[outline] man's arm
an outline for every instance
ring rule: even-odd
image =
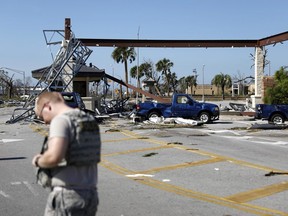
[[[67,149],[68,145],[68,141],[67,138],[59,137],[53,137],[48,140],[48,150],[43,153],[45,154],[38,154],[33,158],[32,163],[34,166],[38,166],[44,168],[49,168],[56,167],[62,160],[65,156]]]

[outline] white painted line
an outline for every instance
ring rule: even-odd
[[[27,181],[23,181],[24,184],[30,191],[34,196],[37,196],[38,194],[34,189]]]
[[[251,141],[253,142],[263,144],[278,145],[288,145],[288,142],[280,141]]]
[[[273,145],[278,145],[283,146],[288,145],[288,142],[282,141],[276,141],[274,140],[261,137],[260,139],[260,137],[246,136],[239,137],[229,136],[222,136],[223,138],[234,139],[243,140],[247,140],[254,143],[264,144]],[[255,140],[255,138],[259,139],[260,140]],[[265,141],[260,141],[263,140]]]
[[[11,185],[19,185],[23,183],[20,182],[11,182]]]
[[[251,140],[255,139],[255,137],[249,136],[240,136],[236,137],[232,136],[221,136],[224,138],[233,139],[244,140],[248,140],[253,141]]]
[[[10,196],[3,191],[0,190],[0,195],[1,195],[6,198],[10,198]]]
[[[24,140],[22,139],[4,139],[0,140],[0,142],[6,143],[11,142],[16,142]]]
[[[240,136],[241,134],[235,131],[229,130],[210,130],[202,129],[199,131],[211,134],[212,132],[212,134],[221,133],[231,133],[235,135]]]

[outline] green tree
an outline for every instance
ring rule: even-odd
[[[193,76],[190,76],[186,77],[187,88],[190,87],[191,89],[191,95],[193,95],[193,87],[197,87],[197,76],[191,75]]]
[[[177,91],[180,93],[186,93],[187,86],[186,77],[184,76],[185,77],[181,77],[178,81]]]
[[[140,71],[140,65],[138,69],[137,66],[133,66],[130,70],[130,75],[131,77],[136,79],[137,81],[137,87],[140,87],[140,81],[141,77],[145,76],[144,75],[144,73]],[[138,70],[138,78],[137,75],[137,68]]]
[[[276,71],[274,76],[275,82],[275,86],[267,89],[267,93],[264,97],[264,103],[271,104],[288,104],[288,97],[287,99],[288,91],[288,72],[285,67],[281,67],[278,71]]]
[[[149,62],[145,62],[140,65],[140,70],[143,74],[144,75],[147,77],[149,77],[153,78],[153,63]]]
[[[174,64],[169,59],[163,58],[165,59],[159,60],[156,64],[156,71],[161,72],[163,76],[164,74],[165,80],[165,88],[168,95],[169,95],[170,89],[170,78],[174,76],[171,76],[171,68],[172,68]]]
[[[111,55],[114,60],[118,63],[120,63],[118,62],[124,63],[125,71],[125,82],[128,83],[129,83],[128,78],[128,60],[131,64],[136,58],[136,53],[134,48],[132,47],[118,47],[116,48],[115,48]],[[126,87],[127,95],[128,93],[128,87]]]
[[[225,87],[228,88],[230,88],[232,84],[232,80],[230,76],[231,75],[225,74],[225,76],[222,72],[219,74],[215,75],[211,82],[211,84],[216,86],[220,88],[221,88],[222,96],[223,101],[225,98]]]
[[[169,85],[167,89],[171,90],[169,89],[171,89],[172,92],[175,93],[177,88],[178,84],[177,76],[175,72],[171,73],[168,73],[168,77],[167,77],[169,81],[168,82],[164,82],[168,85],[169,82]]]
[[[130,68],[130,75],[131,77],[136,79],[137,77],[137,66],[134,66]],[[139,72],[139,78],[140,76],[140,70]]]
[[[153,72],[153,66],[152,64],[148,62],[145,62],[141,64],[138,69],[138,78],[137,83],[138,81],[138,86],[140,86],[140,80],[143,76],[150,77],[152,78]],[[137,79],[137,66],[133,66],[130,70],[130,73],[131,77]]]

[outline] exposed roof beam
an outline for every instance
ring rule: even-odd
[[[82,38],[78,38],[83,44],[87,46],[106,47],[147,47],[147,48],[151,47],[174,48],[198,48],[219,47],[258,47],[258,40],[149,40],[127,39],[94,39]]]
[[[137,92],[145,95],[146,96],[158,101],[158,102],[165,103],[169,103],[170,100],[168,99],[163,98],[160,96],[155,95],[145,91],[130,84],[126,83],[123,81],[106,73],[105,75],[107,78],[112,80],[118,83],[119,84],[126,86],[131,89],[132,89]]]
[[[179,48],[200,48],[217,47],[221,48],[230,47],[254,47],[265,46],[288,40],[288,31],[274,35],[264,38],[256,40],[156,40],[122,39],[100,39],[82,38],[78,38],[83,44],[87,46],[106,47],[146,47]],[[65,18],[65,38],[67,41],[70,37],[71,31],[71,22],[70,18]]]
[[[269,45],[274,44],[288,40],[288,31],[286,32],[285,32],[278,34],[274,35],[264,38],[260,39],[259,42],[259,46],[265,46]]]

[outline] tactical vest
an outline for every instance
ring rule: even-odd
[[[100,162],[100,156],[101,144],[99,127],[94,117],[82,111],[80,112],[73,112],[65,113],[71,121],[74,131],[74,135],[71,139],[69,144],[65,158],[58,166],[59,168],[65,166],[72,165],[76,166],[91,165]],[[45,188],[51,188],[51,179],[52,177],[50,168],[42,168],[38,167],[36,171],[37,182]],[[48,140],[46,136],[42,145],[41,154],[43,154],[48,148]]]
[[[69,118],[74,128],[74,138],[71,138],[67,151],[65,158],[67,165],[74,165],[76,166],[89,165],[100,162],[100,156],[101,144],[99,127],[97,122],[93,116],[86,113],[82,111],[78,112],[69,112],[65,113]]]

